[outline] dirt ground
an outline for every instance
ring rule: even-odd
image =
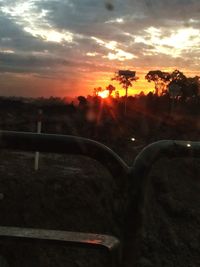
[[[0,167],[0,192],[4,196],[0,201],[0,212],[1,210],[0,224],[6,226],[14,226],[29,227],[45,229],[56,229],[60,230],[110,234],[120,237],[120,230],[117,221],[119,221],[117,210],[119,196],[117,187],[115,181],[105,169],[97,162],[83,157],[51,155],[40,155],[40,169],[36,173],[33,169],[34,163],[34,153],[11,153],[4,151],[0,155],[1,160]],[[6,250],[5,244],[1,242],[1,248],[8,259],[10,266],[63,266],[63,261],[65,266],[95,266],[106,266],[107,256],[99,252],[91,251],[84,249],[75,249],[61,246],[62,249],[49,247],[48,251],[43,244],[35,244],[33,248],[31,244],[23,243],[16,246],[16,243],[6,241]],[[8,256],[8,252],[9,245],[12,249],[11,255]],[[24,262],[20,259],[18,262],[18,256],[23,258]],[[30,264],[27,260],[32,259]],[[55,257],[52,255],[55,250]],[[49,257],[52,259],[49,264]],[[28,252],[24,254],[24,249]]]
[[[148,191],[147,201],[144,224],[144,230],[141,243],[140,260],[137,266],[163,266],[170,267],[174,266],[179,267],[195,267],[200,266],[200,160],[184,159],[180,160],[180,159],[169,160],[165,159],[157,162],[152,170],[150,184]]]
[[[110,234],[122,239],[124,211],[123,207],[124,199],[113,177],[96,161],[81,157],[50,154],[42,154],[40,160],[40,169],[36,173],[33,169],[34,163],[34,153],[29,153],[1,151],[0,156],[0,225],[9,226],[15,226],[97,233]],[[160,266],[193,267],[200,266],[200,160],[182,159],[169,160],[165,159],[156,163],[151,172],[146,205],[145,219],[143,223],[143,231],[137,251],[137,257],[133,257],[131,266],[142,267]],[[109,266],[108,258],[103,252],[72,248],[56,245],[51,246],[40,243],[23,242],[16,245],[15,241],[0,240],[0,253],[10,266],[14,267],[33,266],[65,266],[74,267]],[[7,266],[0,257],[0,267]]]

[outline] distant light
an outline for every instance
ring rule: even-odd
[[[137,140],[135,138],[131,138],[131,141],[135,142],[133,141]]]
[[[190,145],[188,142],[187,147],[191,147],[191,143]]]

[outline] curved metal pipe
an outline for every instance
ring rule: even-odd
[[[132,167],[130,167],[113,151],[104,145],[95,141],[86,138],[64,135],[44,134],[28,133],[22,132],[0,131],[0,148],[25,150],[26,151],[37,151],[55,153],[74,154],[78,154],[94,158],[104,165],[111,173],[114,178],[118,180],[117,182],[122,182],[122,176],[128,176],[129,180],[129,187],[131,199],[126,221],[127,225],[127,238],[128,241],[124,251],[126,252],[124,257],[128,260],[128,258],[132,253],[130,244],[134,242],[135,234],[128,231],[134,227],[137,229],[138,225],[142,227],[142,220],[144,215],[146,188],[148,184],[148,175],[154,163],[159,159],[163,157],[173,158],[178,157],[200,157],[200,142],[184,141],[179,141],[165,140],[156,142],[145,147],[137,156]],[[136,214],[132,214],[135,210]]]
[[[158,160],[165,157],[169,158],[184,157],[190,157],[195,158],[200,157],[200,142],[186,141],[167,140],[163,140],[151,144],[144,148],[138,155],[135,159],[130,171],[129,184],[129,193],[130,201],[126,217],[127,225],[127,229],[125,232],[125,246],[124,251],[123,260],[128,263],[132,262],[132,257],[134,257],[132,250],[133,246],[137,251],[138,249],[139,240],[143,232],[143,225],[145,213],[145,209],[147,198],[146,190],[148,186],[149,177],[149,173],[154,163]],[[129,231],[134,228],[136,231]]]
[[[126,175],[130,170],[126,163],[114,152],[106,146],[98,142],[85,138],[73,136],[65,135],[41,134],[26,132],[0,131],[0,148],[21,150],[28,151],[36,151],[54,153],[74,154],[78,154],[93,158],[101,163],[111,172],[112,176],[117,177]]]
[[[163,141],[158,141],[147,146],[139,153],[135,159],[130,171],[130,176],[134,184],[134,193],[136,190],[139,194],[141,190],[142,191],[145,186],[145,182],[150,171],[154,163],[159,159],[166,157],[170,158],[181,157],[200,157],[200,142],[190,141],[167,140],[161,140]]]
[[[53,153],[78,154],[93,158],[103,164],[111,173],[116,179],[120,179],[120,177],[129,175],[130,186],[129,187],[133,194],[136,194],[140,198],[145,195],[145,185],[148,174],[154,163],[159,159],[163,157],[184,157],[189,156],[196,157],[200,157],[200,142],[164,140],[153,143],[144,148],[137,156],[132,167],[131,168],[114,152],[106,146],[98,142],[85,138],[66,135],[41,134],[26,132],[0,131],[0,148],[13,149],[17,149],[27,151],[37,151]]]
[[[115,267],[119,265],[120,261],[121,253],[121,249],[119,240],[116,237],[108,235],[88,233],[78,232],[73,232],[56,230],[36,229],[32,228],[10,227],[4,226],[0,226],[0,237],[3,238],[12,239],[21,241],[30,240],[45,241],[48,243],[52,242],[60,244],[64,243],[64,245],[87,248],[102,249],[108,253],[110,257],[110,262],[111,266]]]
[[[200,157],[200,142],[190,141],[166,140],[161,140],[163,141],[158,141],[149,145],[142,150],[135,159],[134,162],[133,167],[131,167],[129,181],[129,188],[131,189],[130,194],[132,201],[137,202],[138,208],[138,212],[142,217],[144,216],[146,189],[148,185],[148,181],[149,173],[154,163],[158,160],[164,157],[170,158],[183,157],[190,157],[195,158]],[[134,206],[133,202],[130,206]]]

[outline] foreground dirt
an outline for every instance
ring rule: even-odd
[[[40,155],[40,169],[36,173],[33,169],[34,163],[34,154],[25,153],[9,153],[5,151],[1,153],[0,174],[0,191],[2,198],[0,201],[0,225],[13,226],[29,227],[45,229],[53,229],[95,233],[110,234],[120,237],[119,220],[119,193],[115,181],[101,165],[94,161],[86,158],[69,156],[68,157],[56,155]],[[108,266],[108,257],[100,252],[91,251],[84,249],[76,249],[60,246],[46,246],[43,244],[31,244],[28,242],[18,244],[6,241],[1,242],[1,250],[3,254],[8,260],[11,266],[64,266],[83,266]]]
[[[34,160],[34,154],[2,151],[0,155],[0,215],[0,225],[27,227],[108,234],[115,235],[122,241],[124,209],[124,197],[115,181],[101,165],[94,161],[83,157],[52,155],[41,155],[40,168],[38,172],[33,171]],[[165,159],[156,163],[151,172],[145,209],[146,213],[143,224],[143,229],[138,246],[132,253],[132,259],[131,266],[143,267],[158,266],[195,267],[200,265],[200,161],[188,159],[180,160],[181,159],[169,160]],[[10,266],[16,267],[31,266],[67,266],[72,267],[109,266],[108,257],[102,252],[83,249],[77,249],[55,245],[51,246],[44,244],[26,242],[17,244],[8,240],[0,240],[0,253]],[[7,266],[2,262],[0,258],[0,266]]]
[[[141,237],[140,259],[137,266],[165,266],[169,267],[176,266],[180,266],[195,267],[200,266],[200,160],[184,159],[180,160],[180,159],[169,160],[165,159],[156,163],[152,170],[150,180],[146,205],[143,236]]]

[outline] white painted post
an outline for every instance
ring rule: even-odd
[[[39,109],[38,112],[37,128],[37,133],[40,134],[42,129],[42,113],[43,113],[41,109]],[[35,153],[35,158],[34,167],[35,171],[38,171],[39,167],[39,153],[37,150]]]

